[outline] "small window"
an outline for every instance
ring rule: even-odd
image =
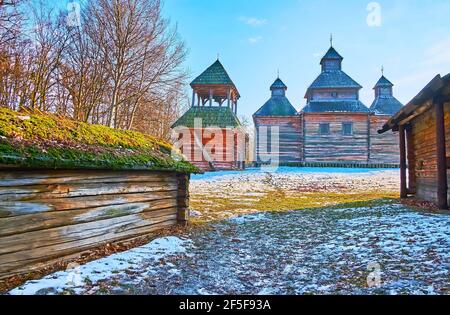
[[[348,123],[349,122],[345,123],[342,123],[342,129],[343,135],[348,136],[353,135],[353,123]]]
[[[320,135],[329,135],[330,133],[330,124],[328,123],[321,123],[319,126],[319,131]]]
[[[336,92],[331,92],[331,97],[336,99],[338,97],[338,93]]]

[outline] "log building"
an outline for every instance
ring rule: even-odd
[[[199,170],[182,159],[181,155],[174,152],[169,144],[149,136],[130,131],[123,131],[102,126],[94,126],[48,114],[23,112],[19,113],[0,107],[0,160],[0,281],[9,277],[41,270],[59,263],[77,260],[85,254],[97,249],[103,250],[112,243],[127,243],[167,227],[186,223],[189,217],[189,174]]]
[[[240,97],[238,90],[220,61],[218,59],[190,84],[193,90],[191,108],[176,122],[172,125],[178,140],[176,145],[191,163],[204,170],[222,170],[241,169],[245,168],[245,162],[248,158],[248,137],[237,115],[238,101]]]
[[[391,130],[399,133],[401,176],[401,198],[413,196],[419,199],[434,202],[442,209],[448,210],[450,201],[450,193],[447,188],[450,176],[450,73],[444,77],[437,76],[412,100],[386,123],[380,131],[382,135]]]
[[[272,97],[266,104],[255,113],[253,117],[256,128],[256,160],[260,163],[269,163],[274,160],[274,156],[278,154],[280,164],[322,165],[391,166],[398,165],[398,138],[394,135],[381,135],[377,132],[387,121],[391,115],[400,109],[403,105],[393,96],[393,85],[384,75],[380,78],[375,87],[375,99],[370,109],[359,100],[359,91],[363,87],[342,70],[343,58],[332,45],[321,60],[321,72],[311,85],[307,89],[305,97],[307,101],[306,105],[298,114],[285,96],[286,86],[279,78],[272,86]]]

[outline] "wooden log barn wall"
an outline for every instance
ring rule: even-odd
[[[186,223],[189,213],[189,174],[199,171],[167,143],[149,136],[130,131],[124,131],[101,126],[95,126],[43,113],[19,113],[0,107],[0,139],[0,279],[39,270],[55,263],[75,259],[84,253],[111,243],[128,242],[166,227]]]
[[[131,239],[188,220],[188,175],[171,172],[131,171],[57,171],[51,170],[21,171],[0,167],[0,278],[41,268],[61,258],[80,253],[107,243]]]
[[[447,209],[450,202],[450,193],[447,188],[450,177],[450,74],[443,77],[437,76],[406,106],[386,123],[380,133],[384,133],[392,130],[399,131],[401,174],[401,194],[402,198],[413,196],[419,199],[434,202],[442,209]]]

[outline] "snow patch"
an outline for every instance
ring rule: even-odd
[[[85,292],[86,285],[94,285],[98,282],[109,278],[122,272],[131,270],[138,271],[142,269],[142,263],[150,260],[157,261],[165,257],[186,252],[187,247],[191,245],[190,241],[185,240],[175,237],[166,237],[157,239],[146,245],[91,262],[80,266],[72,266],[73,268],[55,273],[47,276],[39,280],[28,281],[23,285],[10,291],[9,294],[14,295],[33,295],[42,293],[49,294],[57,294],[66,291],[72,291],[77,294],[81,294]],[[151,271],[152,266],[150,264],[149,270],[146,270],[147,273]]]

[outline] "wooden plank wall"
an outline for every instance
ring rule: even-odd
[[[170,172],[65,171],[9,171],[0,169],[0,278],[30,271],[43,266],[48,262],[58,258],[73,255],[111,242],[127,240],[185,221],[187,217],[188,197],[188,177]]]
[[[379,164],[400,164],[399,139],[399,134],[391,131],[383,134],[379,134],[378,130],[382,129],[383,125],[389,120],[390,116],[382,116],[370,115],[370,163]]]
[[[291,117],[255,117],[255,124],[257,133],[256,146],[257,161],[260,162],[262,161],[267,162],[267,151],[269,150],[270,154],[268,156],[278,156],[279,162],[282,163],[295,163],[303,161],[303,134],[302,120],[300,116],[293,116]],[[271,127],[277,127],[279,134],[279,150],[273,150],[270,145],[271,139],[270,135],[272,131]],[[265,137],[268,141],[263,141],[264,137],[260,137],[260,133],[265,129],[258,129],[261,127],[267,127],[267,132],[270,134]],[[266,156],[262,158],[261,154],[266,154]]]
[[[437,202],[437,177],[436,142],[436,119],[434,107],[430,110],[414,119],[411,123],[412,127],[413,145],[413,149],[414,155],[413,159],[415,164],[413,169],[415,176],[415,181],[416,197],[433,202]],[[446,103],[444,109],[446,132],[446,138],[447,156],[450,157],[450,104]],[[450,173],[448,173],[448,178],[450,183]],[[450,193],[449,195],[449,202],[450,200]]]
[[[210,170],[210,165],[206,155],[204,154],[203,149],[205,147],[209,148],[212,153],[210,156],[212,160],[212,163],[216,169],[230,170],[238,168],[238,165],[244,164],[239,162],[245,162],[248,146],[246,142],[246,137],[244,132],[237,129],[229,130],[222,128],[208,128],[198,130],[190,129],[190,138],[183,140],[181,137],[182,144],[181,151],[191,163],[204,170]],[[195,139],[196,133],[199,139],[198,143]]]
[[[305,117],[304,153],[306,162],[325,162],[330,161],[355,162],[368,163],[368,114],[328,113],[304,113]],[[344,136],[342,133],[342,122],[353,122],[353,128],[354,134],[350,136]],[[320,135],[319,130],[320,123],[330,123],[330,135]]]

